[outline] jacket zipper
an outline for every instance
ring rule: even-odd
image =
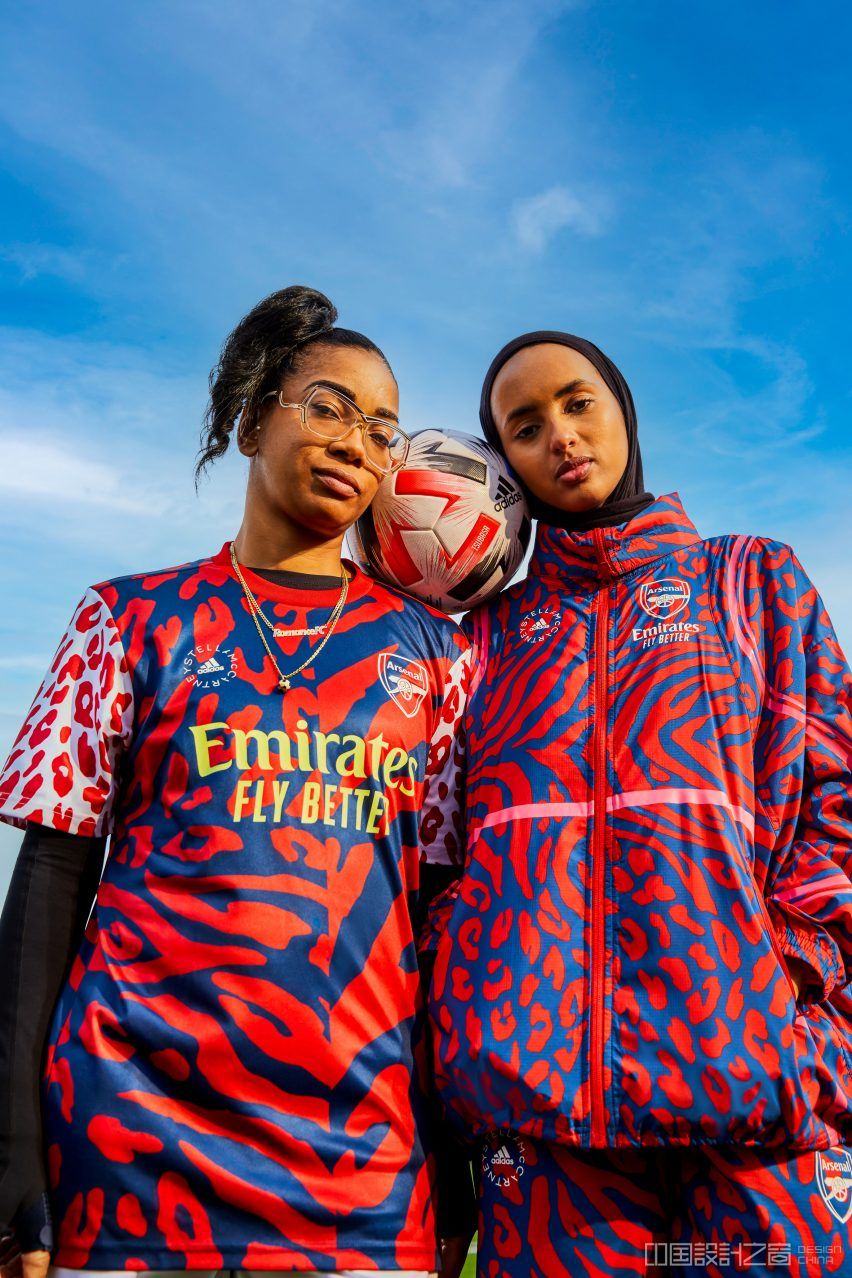
[[[605,896],[606,878],[607,723],[608,713],[608,628],[610,608],[609,586],[608,582],[598,593],[595,644],[595,678],[593,752],[594,782],[594,806],[593,810],[590,984],[590,1035],[591,1147],[604,1148],[606,1141],[605,1092],[603,1079],[605,956],[606,930]]]

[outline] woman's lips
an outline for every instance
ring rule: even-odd
[[[350,479],[341,472],[327,469],[314,470],[315,475],[324,486],[335,495],[347,498],[360,495],[360,489],[355,480]]]
[[[558,482],[570,485],[581,483],[588,477],[593,461],[589,458],[579,458],[567,461],[556,471],[556,478]]]

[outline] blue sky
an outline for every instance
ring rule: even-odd
[[[91,580],[194,558],[220,546],[240,520],[243,473],[239,460],[224,459],[196,498],[191,477],[209,370],[224,335],[256,299],[290,282],[309,283],[331,294],[345,324],[362,329],[384,347],[400,380],[405,423],[477,431],[476,409],[483,370],[504,340],[530,327],[563,327],[594,339],[619,363],[635,391],[648,484],[657,493],[678,489],[702,532],[753,531],[792,542],[821,590],[847,649],[852,648],[849,386],[850,19],[846,5],[825,3],[811,13],[791,0],[707,4],[496,0],[399,5],[388,0],[228,0],[68,5],[34,2],[0,15],[0,208],[0,426],[4,601],[0,663],[0,747],[5,755],[77,597]],[[0,835],[0,894],[19,838]]]

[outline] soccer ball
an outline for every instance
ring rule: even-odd
[[[501,455],[482,439],[457,432],[429,429],[414,434],[406,466],[383,480],[372,503],[348,535],[353,556],[365,571],[446,612],[460,612],[493,598],[510,579],[522,561],[529,542],[531,523],[523,493]]]

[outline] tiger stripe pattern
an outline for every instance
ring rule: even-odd
[[[450,864],[462,855],[460,754],[456,735],[468,686],[468,643],[450,619],[356,572],[335,634],[284,697],[261,644],[225,547],[217,556],[178,568],[106,582],[86,592],[0,778],[3,819],[111,836],[110,851],[87,933],[55,1012],[47,1060],[44,1107],[59,1267],[98,1269],[435,1269],[432,1166],[422,1094],[421,998],[411,915],[423,858]],[[277,627],[303,631],[326,620],[339,592],[277,586],[246,570],[252,590]],[[279,636],[282,669],[293,668],[319,640]]]

